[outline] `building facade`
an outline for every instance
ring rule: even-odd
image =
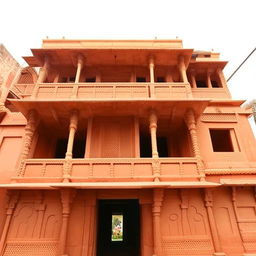
[[[0,129],[0,177],[1,181],[0,208],[0,255],[117,256],[221,255],[256,255],[256,143],[247,119],[251,112],[239,106],[244,102],[232,100],[223,73],[226,62],[220,60],[219,54],[211,52],[201,52],[183,48],[181,40],[54,40],[46,39],[40,49],[32,49],[33,56],[24,57],[30,67],[23,70],[9,92],[6,104],[10,108],[2,111]],[[40,67],[38,77],[33,67]]]

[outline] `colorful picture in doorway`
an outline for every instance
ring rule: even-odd
[[[111,241],[123,241],[123,215],[112,215],[112,232]]]

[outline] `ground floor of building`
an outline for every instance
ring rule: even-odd
[[[1,233],[0,249],[3,256],[35,255],[44,256],[133,256],[205,255],[256,255],[256,195],[255,188],[250,186],[245,187],[233,187],[170,189],[93,189],[88,190],[71,188],[47,190],[15,190],[5,191],[6,209],[1,209],[4,214]]]

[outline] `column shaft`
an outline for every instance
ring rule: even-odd
[[[66,155],[66,159],[71,159],[72,157],[73,146],[74,142],[75,134],[77,129],[78,119],[78,111],[74,110],[75,111],[72,111],[70,119],[69,134],[67,148]]]
[[[155,97],[154,88],[154,84],[155,80],[154,75],[154,58],[151,56],[149,60],[149,64],[150,78],[150,97],[154,98]]]
[[[184,56],[180,56],[179,61],[179,65],[178,63],[181,79],[182,77],[182,82],[187,83],[188,83],[187,75],[186,72],[186,68],[184,58]]]
[[[22,176],[24,175],[23,170],[24,163],[27,158],[28,158],[30,151],[33,137],[34,137],[35,132],[37,123],[36,116],[36,111],[34,110],[30,110],[28,114],[27,122],[24,133],[23,142],[20,159],[20,162],[18,170],[18,176]]]
[[[9,229],[11,221],[16,205],[18,201],[18,196],[19,196],[18,192],[12,192],[10,196],[10,198],[6,212],[6,218],[4,226],[1,237],[0,242],[0,254],[2,255],[4,247],[4,246]]]
[[[205,189],[205,206],[207,210],[207,212],[210,228],[212,236],[212,238],[215,250],[215,255],[226,255],[222,251],[221,245],[219,239],[218,233],[214,216],[212,206],[213,208],[213,204],[212,191],[208,189]]]
[[[152,256],[162,256],[162,244],[160,220],[161,209],[163,198],[163,189],[154,189],[153,193],[153,206],[152,210],[153,216],[153,232],[154,240],[153,238],[154,244],[154,255]]]
[[[80,55],[79,54],[77,61],[77,70],[76,72],[75,83],[79,83],[81,73],[83,66],[83,57]]]
[[[187,126],[190,133],[191,140],[192,144],[192,149],[195,157],[196,157],[198,165],[198,170],[200,177],[201,180],[204,180],[205,175],[203,171],[204,169],[204,168],[201,155],[199,146],[198,137],[196,129],[196,123],[194,111],[191,109],[187,111],[185,115],[185,121]]]
[[[150,123],[149,127],[150,129],[151,141],[152,153],[152,157],[154,158],[158,158],[157,140],[157,134],[156,136],[157,128],[157,116],[154,110],[152,110],[150,114],[150,118],[149,119]]]
[[[64,190],[61,190],[61,194],[62,212],[62,222],[59,239],[59,253],[58,255],[62,256],[66,255],[66,245],[67,233],[69,218],[70,214],[71,204],[73,200],[75,194],[73,190],[66,189],[62,189]]]

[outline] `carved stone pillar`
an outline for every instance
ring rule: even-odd
[[[66,154],[66,159],[70,159],[72,158],[72,154],[73,146],[75,135],[77,129],[78,119],[78,112],[77,110],[73,110],[71,114],[70,120],[69,131],[69,135]]]
[[[155,97],[154,88],[154,84],[155,80],[154,75],[154,60],[153,56],[150,56],[149,60],[149,64],[150,78],[150,95],[153,99]]]
[[[153,205],[152,209],[153,217],[153,228],[154,252],[153,256],[161,256],[163,255],[162,250],[162,242],[161,231],[160,220],[161,208],[163,200],[164,190],[162,189],[154,189],[153,194]]]
[[[136,82],[136,73],[134,67],[131,72],[130,78],[130,82]]]
[[[194,71],[192,71],[191,74],[191,82],[192,88],[197,88],[196,79],[196,75]]]
[[[45,211],[46,209],[46,205],[43,203],[44,199],[44,195],[43,191],[38,191],[38,197],[39,198],[35,199],[35,208],[37,212],[37,220],[36,225],[34,229],[34,237],[40,239],[40,235],[42,230],[43,223]]]
[[[151,110],[149,119],[150,125],[149,124],[151,139],[152,155],[153,158],[158,158],[159,156],[158,157],[157,140],[157,134],[156,136],[157,128],[157,116],[155,111],[153,110]]]
[[[221,83],[221,87],[226,88],[227,87],[227,83],[222,70],[221,68],[218,68],[216,71],[217,74],[220,82]]]
[[[83,67],[83,58],[80,54],[77,59],[77,70],[76,72],[75,83],[79,83],[80,77],[81,72]]]
[[[206,83],[207,81],[207,86],[208,88],[212,88],[211,77],[211,73],[208,69],[207,71],[207,79]]]
[[[217,74],[222,88],[227,92],[225,93],[231,97],[230,91],[228,89],[226,80],[224,75],[222,69],[218,68],[216,71]]]
[[[17,191],[11,191],[8,193],[10,193],[8,205],[6,211],[6,217],[3,230],[2,233],[0,241],[0,254],[2,255],[4,247],[4,246],[8,232],[10,224],[15,208],[18,201],[19,196],[19,192]]]
[[[38,123],[37,120],[37,115],[35,110],[30,110],[28,114],[27,123],[27,124],[25,128],[23,142],[20,159],[20,162],[18,171],[17,175],[19,176],[23,176],[24,174],[24,165],[25,161],[28,157],[31,147],[33,137],[35,133],[36,127]]]
[[[69,130],[69,134],[67,148],[65,159],[65,162],[63,168],[63,174],[64,182],[68,182],[69,180],[72,164],[70,160],[72,159],[72,154],[74,141],[75,135],[77,129],[78,121],[78,112],[77,110],[73,110],[71,113]]]
[[[68,225],[71,207],[72,202],[75,195],[75,191],[73,190],[68,189],[64,189],[60,191],[61,193],[62,212],[62,221],[60,233],[59,242],[59,251],[58,255],[62,256],[66,255],[66,251],[65,253],[66,247],[66,242]]]
[[[49,57],[50,56],[45,56],[44,59],[44,63],[42,68],[40,69],[39,74],[37,81],[37,82],[34,89],[33,88],[32,98],[35,98],[37,96],[39,85],[40,83],[44,83],[46,79],[48,72],[50,64]]]
[[[190,228],[188,220],[188,206],[189,208],[188,200],[188,196],[187,192],[189,191],[182,189],[180,189],[181,204],[180,205],[181,209],[182,225],[183,235],[191,235]]]
[[[182,79],[182,82],[187,83],[188,83],[187,75],[186,72],[186,68],[184,58],[184,56],[180,56],[179,58],[179,62],[178,64],[180,75]]]
[[[238,227],[240,238],[242,242],[243,247],[246,254],[247,256],[247,252],[249,256],[250,255],[250,251],[249,253],[246,247],[245,248],[243,237],[241,232],[241,228],[240,226],[238,213],[237,208],[236,191],[236,187],[231,187],[232,191],[232,201],[233,209],[235,214],[236,222]]]
[[[223,252],[219,238],[215,220],[213,212],[213,202],[212,191],[209,189],[205,189],[205,206],[207,210],[207,213],[210,227],[213,243],[215,251],[214,255],[218,256],[222,256],[227,255]]]
[[[153,253],[153,240],[152,211],[152,196],[151,191],[143,190],[141,190],[140,193],[139,201],[140,207],[140,226],[141,226],[140,230],[141,230],[140,234],[141,234],[140,238],[141,244],[141,256],[145,256],[152,255]]]
[[[196,156],[198,168],[198,172],[200,176],[200,180],[205,180],[204,167],[202,160],[202,159],[199,146],[197,133],[196,128],[196,123],[194,111],[191,109],[187,111],[184,118],[187,126],[190,133],[191,140],[192,144],[192,148],[195,158]]]
[[[96,208],[97,200],[95,191],[86,191],[85,206],[85,220],[86,232],[84,233],[82,255],[90,255],[94,256],[95,255],[94,250],[95,252],[96,236],[96,215],[97,217]]]

